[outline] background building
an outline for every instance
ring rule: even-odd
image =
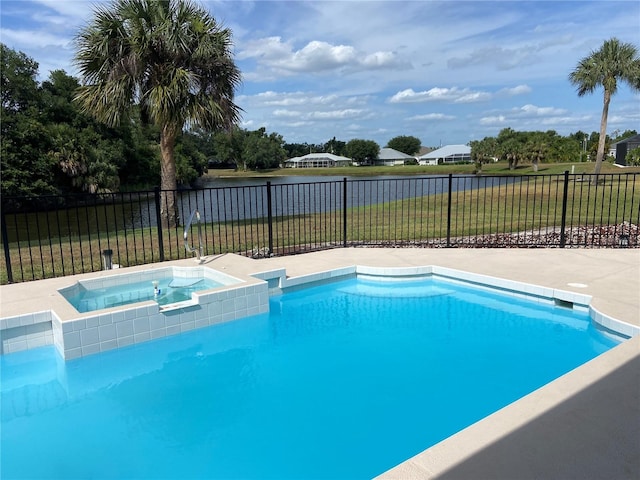
[[[349,158],[336,155],[329,153],[311,153],[300,157],[294,157],[287,160],[283,163],[285,168],[314,168],[325,167],[348,166],[352,164],[352,160]]]
[[[418,160],[421,165],[451,164],[456,163],[471,162],[471,147],[467,145],[448,145],[435,150],[419,157]]]
[[[626,158],[627,153],[632,150],[636,148],[640,147],[640,134],[633,136],[622,140],[611,146],[614,147],[615,145],[615,164],[625,166],[627,165]]]
[[[415,161],[417,158],[412,156],[388,147],[385,147],[380,150],[378,157],[374,162],[375,165],[393,166],[398,165],[404,165],[407,160]]]

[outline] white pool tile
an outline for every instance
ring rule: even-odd
[[[7,328],[13,328],[21,326],[22,324],[20,316],[15,316],[13,317],[9,317],[6,322],[7,326]]]
[[[149,318],[145,316],[143,317],[135,318],[133,321],[133,328],[134,334],[138,334],[144,332],[148,332],[150,329]]]
[[[241,296],[243,297],[236,297],[234,302],[234,306],[235,310],[246,310],[247,306],[247,300],[246,296]]]
[[[214,315],[207,315],[208,325],[213,325],[222,322],[223,316],[222,318],[222,314],[218,313]]]
[[[166,327],[166,332],[167,336],[173,335],[181,333],[181,328],[179,324],[175,325],[169,326]]]
[[[152,340],[164,337],[167,335],[166,329],[164,328],[159,328],[150,331],[150,337]]]
[[[180,314],[180,324],[184,323],[191,322],[195,321],[196,317],[196,312],[193,308],[189,308],[187,309],[183,309]]]
[[[48,332],[52,331],[51,322],[47,322],[45,323],[40,323],[28,325],[24,325],[24,334],[27,340],[43,336]]]
[[[153,331],[154,330],[156,330],[160,328],[165,328],[165,318],[166,317],[161,314],[158,313],[153,315],[149,316],[149,329]]]
[[[53,336],[42,335],[44,336],[40,336],[33,338],[27,338],[26,343],[27,341],[27,349],[31,349],[53,344]]]
[[[87,328],[86,320],[85,319],[82,319],[71,322],[68,322],[68,325],[73,328],[74,331],[79,331],[83,330]]]
[[[50,321],[52,320],[52,316],[51,311],[44,311],[40,312],[34,313],[34,322],[36,323]]]
[[[189,321],[180,324],[180,332],[184,332],[189,331],[195,329],[195,321]]]
[[[29,349],[49,345],[53,345],[54,341],[53,340],[53,335],[50,333],[46,333],[45,335],[37,337],[31,340],[27,340],[28,345]]]
[[[235,307],[235,303],[234,299],[227,299],[222,302],[221,308],[222,306],[222,314],[225,315],[230,314],[234,314]]]
[[[82,355],[83,356],[91,355],[100,352],[100,343],[95,343],[97,344],[83,345],[81,349]]]
[[[234,319],[240,319],[245,317],[248,316],[248,312],[247,309],[236,309],[234,313]]]
[[[117,334],[116,325],[111,324],[109,325],[103,325],[99,327],[99,336],[100,342],[103,342],[117,339]]]
[[[65,349],[71,349],[76,348],[81,346],[80,332],[67,332],[69,333],[64,333],[63,338]]]
[[[119,338],[131,336],[134,334],[133,320],[126,320],[116,324],[117,333],[117,337]]]
[[[65,348],[64,355],[65,360],[71,360],[73,359],[82,357],[82,350],[79,346],[78,348]]]
[[[178,310],[174,310],[166,313],[163,313],[165,319],[165,323],[166,327],[175,326],[175,325],[179,325],[180,321],[180,314]]]
[[[84,330],[80,331],[81,344],[83,347],[89,345],[99,343],[100,340],[99,335],[98,327],[91,327],[93,328],[88,328]]]
[[[207,318],[199,318],[195,320],[195,328],[197,329],[206,327],[210,324],[209,323]]]
[[[117,339],[118,347],[120,348],[126,346],[133,345],[134,343],[134,339],[133,335],[129,335],[131,336],[119,336]]]
[[[255,307],[259,305],[259,294],[255,293],[250,295],[246,298],[246,302],[247,308],[250,308]]]
[[[134,334],[134,343],[141,343],[147,341],[151,339],[150,332],[146,331],[147,332],[143,332]]]
[[[94,316],[86,318],[86,328],[91,328],[100,326],[99,325],[99,323],[98,316]]]
[[[103,352],[111,350],[118,348],[118,343],[116,339],[111,339],[113,340],[104,341],[100,342],[100,351]]]

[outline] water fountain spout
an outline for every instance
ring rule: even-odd
[[[203,247],[201,227],[200,216],[199,212],[197,209],[192,212],[186,225],[184,229],[184,240],[185,250],[190,253],[195,252],[197,256],[197,260],[202,263],[203,251]],[[188,237],[191,225],[193,221],[194,215],[197,221],[198,241],[198,248],[193,247],[189,244]]]

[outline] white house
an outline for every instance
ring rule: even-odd
[[[467,145],[447,145],[419,157],[418,160],[421,165],[426,165],[449,164],[465,162],[471,162],[471,147]]]
[[[374,163],[377,165],[391,166],[400,165],[404,165],[406,160],[416,160],[416,158],[394,149],[392,148],[386,147],[381,149],[377,158]]]
[[[351,159],[329,153],[312,153],[299,157],[294,157],[287,160],[283,163],[285,168],[314,168],[325,167],[346,166],[351,165],[352,161]]]

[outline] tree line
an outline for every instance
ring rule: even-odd
[[[510,128],[505,128],[495,137],[485,137],[484,139],[470,142],[472,159],[476,165],[476,170],[481,170],[482,165],[494,161],[503,161],[507,162],[511,170],[524,163],[530,163],[536,172],[540,163],[561,163],[593,161],[596,157],[599,144],[599,133],[595,132],[589,134],[579,131],[563,137],[553,130],[544,131],[516,131]],[[628,130],[613,139],[607,135],[604,143],[607,153],[613,141],[618,141],[637,134],[635,130]]]

